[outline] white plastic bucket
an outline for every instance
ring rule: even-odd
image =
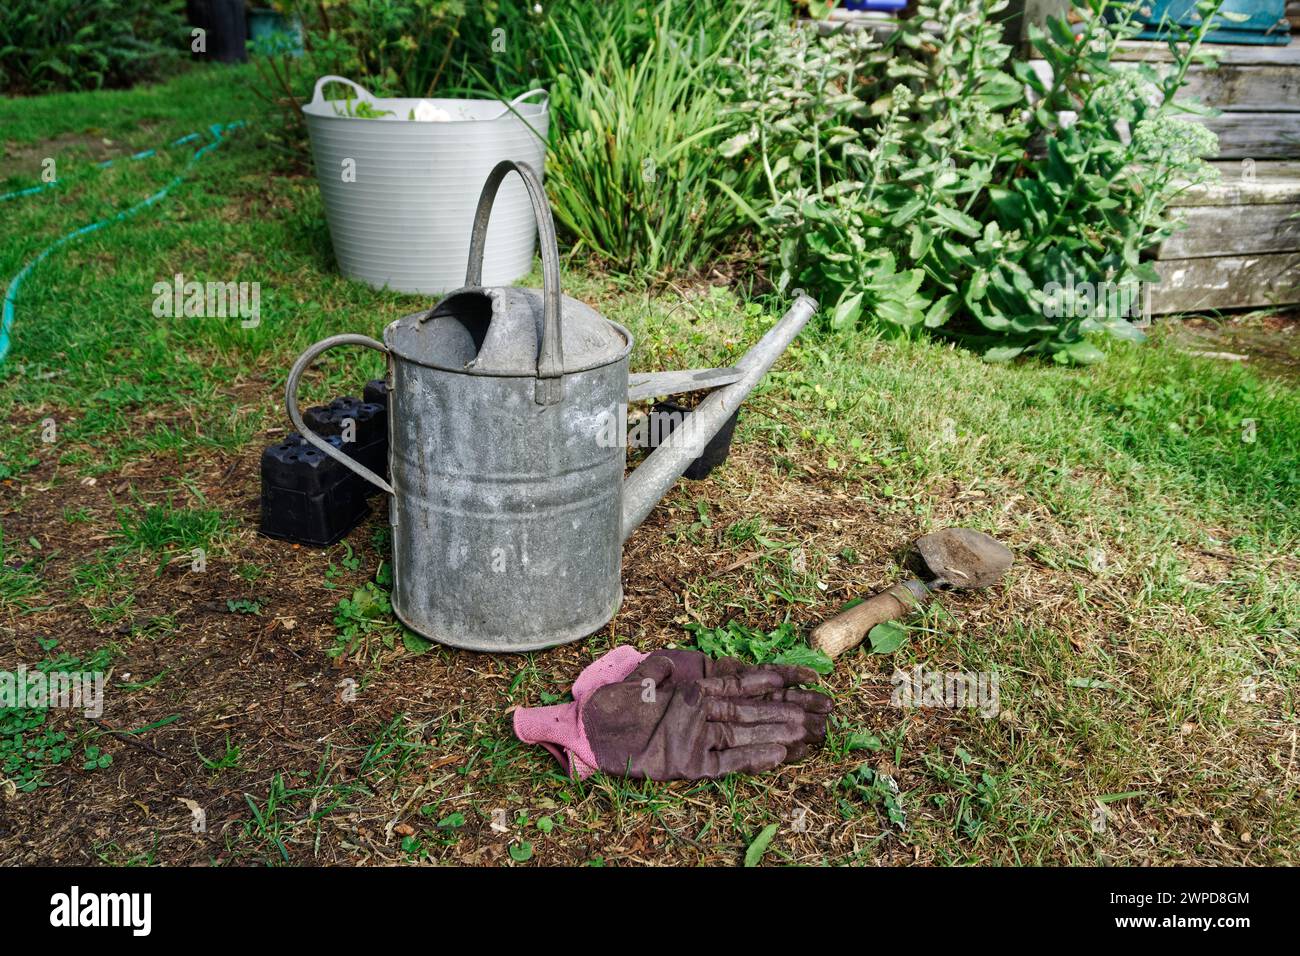
[[[491,170],[504,159],[527,163],[543,175],[549,122],[546,90],[532,90],[509,102],[472,99],[435,99],[428,102],[451,116],[451,121],[420,121],[407,119],[422,100],[403,98],[376,98],[351,80],[326,75],[317,81],[312,101],[303,107],[336,259],[343,275],[382,288],[435,295],[462,287],[465,280],[473,218],[480,191]],[[508,286],[530,271],[536,242],[533,213],[522,179],[513,176],[502,185],[490,217],[482,277],[484,286]],[[344,83],[377,110],[392,113],[376,119],[347,116],[347,101],[322,99],[323,86],[331,82]]]

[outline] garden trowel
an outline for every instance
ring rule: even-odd
[[[811,646],[832,658],[859,644],[876,625],[902,617],[921,606],[935,590],[947,588],[964,589],[984,588],[998,581],[1012,564],[1013,556],[1007,548],[989,536],[971,529],[949,528],[923,536],[915,541],[915,548],[924,566],[921,577],[901,582],[865,600],[817,627],[810,637]]]

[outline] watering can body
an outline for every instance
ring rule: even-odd
[[[579,301],[560,294],[558,247],[540,179],[524,164],[505,161],[494,170],[483,190],[474,227],[466,286],[427,311],[405,316],[386,327],[382,343],[361,335],[333,336],[304,351],[289,374],[286,402],[290,418],[304,438],[389,494],[393,555],[392,609],[411,630],[443,644],[480,651],[523,652],[569,642],[596,632],[614,616],[621,602],[621,545],[717,430],[816,309],[806,296],[736,369],[640,376],[636,387],[628,386],[632,335]],[[302,420],[296,397],[299,378],[320,353],[346,343],[379,350],[387,356],[389,482],[311,432]],[[482,251],[493,198],[503,177],[514,170],[525,180],[537,219],[545,289],[485,288],[479,285]],[[626,436],[622,429],[629,397],[683,384],[723,384],[625,482]]]
[[[550,405],[537,402],[535,377],[467,374],[421,364],[402,353],[403,334],[418,316],[399,320],[385,335],[390,357],[389,414],[394,611],[413,630],[446,644],[483,651],[526,651],[578,639],[600,629],[615,614],[621,601],[621,494],[626,458],[625,444],[600,440],[599,427],[626,396],[631,337],[610,362],[563,375],[563,399]]]

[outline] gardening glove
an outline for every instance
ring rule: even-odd
[[[780,674],[784,680],[783,688],[760,693],[759,699],[797,703],[808,709],[823,706],[828,699],[823,694],[798,688],[798,684],[815,683],[818,679],[815,672],[806,667],[770,664],[749,665],[734,657],[714,658],[699,651],[683,650],[659,650],[644,656],[642,661],[627,679],[643,682],[648,678],[661,690],[670,690],[679,685],[704,678],[721,677],[739,677],[751,671]]]
[[[523,742],[544,744],[569,772],[583,778],[598,770],[617,775],[659,780],[712,778],[734,772],[755,773],[801,758],[824,739],[830,698],[791,685],[816,681],[815,673],[805,668],[769,665],[749,666],[733,659],[714,661],[699,652],[669,651],[646,655],[622,645],[587,667],[573,684],[573,703],[515,711],[514,733]]]

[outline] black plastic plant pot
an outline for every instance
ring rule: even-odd
[[[706,479],[712,471],[728,459],[739,409],[737,409],[705,447],[701,455],[694,460],[683,473],[683,477],[692,480]],[[671,401],[661,401],[654,405],[651,413],[650,448],[655,448],[666,439],[692,410]]]
[[[298,433],[292,433],[286,440],[265,449],[261,461],[261,533],[270,537],[296,543],[322,547],[334,544],[354,528],[369,512],[363,481],[346,468],[307,442]],[[337,435],[326,439],[337,448],[344,449],[344,444]]]

